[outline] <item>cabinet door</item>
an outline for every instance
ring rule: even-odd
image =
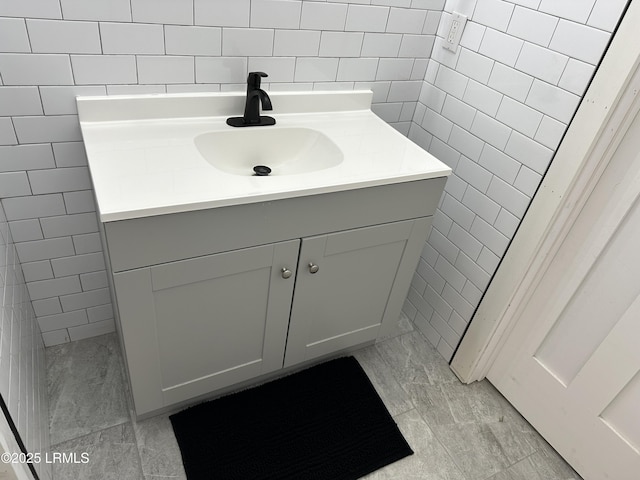
[[[114,281],[123,336],[137,414],[142,414],[228,386],[282,367],[299,244],[299,240],[285,242],[169,263],[115,274]],[[288,268],[292,273],[289,278],[283,278],[281,268]]]
[[[384,320],[397,321],[419,254],[429,223],[429,219],[418,219],[364,228],[303,239],[301,249],[285,359],[285,367],[368,341],[375,339]]]

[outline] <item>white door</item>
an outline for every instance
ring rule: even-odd
[[[640,115],[637,115],[547,270],[541,276],[487,376],[498,389],[569,463],[587,480],[640,480],[640,142]]]

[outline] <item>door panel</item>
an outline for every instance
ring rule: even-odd
[[[627,223],[621,229],[611,243],[600,255],[566,307],[534,355],[539,361],[566,385],[571,382],[610,332],[623,313],[640,293],[640,282],[637,277],[640,270],[640,231],[634,224]],[[610,272],[615,272],[613,279]]]
[[[601,415],[602,420],[635,450],[640,451],[640,421],[630,422],[628,420],[630,416],[637,415],[638,405],[640,405],[640,375],[638,372],[633,378],[620,392],[606,408]]]
[[[299,239],[277,244],[251,248],[114,274],[115,285],[137,413],[141,414],[273,371],[282,367],[299,244]],[[280,272],[284,266],[292,270],[292,276],[285,280]]]
[[[302,239],[297,281],[288,338],[285,367],[335,351],[375,339],[378,333],[405,249],[415,223],[413,220]],[[316,274],[310,271],[309,263],[319,266]]]
[[[263,287],[269,283],[270,269],[268,265],[263,267],[160,290],[154,290],[153,294],[156,313],[156,325],[162,376],[163,389],[181,388],[182,384],[211,375],[213,364],[218,372],[261,361],[263,357],[263,332],[268,304],[268,288]]]

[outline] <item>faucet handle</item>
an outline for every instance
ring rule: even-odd
[[[258,89],[256,88],[260,88],[261,82],[261,77],[268,77],[267,73],[261,72],[249,72],[247,80],[247,83],[248,87]]]

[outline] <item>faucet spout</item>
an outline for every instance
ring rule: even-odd
[[[263,72],[250,72],[247,79],[247,92],[245,104],[245,108],[243,117],[232,117],[227,119],[227,124],[234,127],[274,125],[276,120],[271,117],[260,115],[260,106],[264,110],[272,110],[272,104],[270,98],[266,92],[260,88],[261,84],[261,78],[268,76]]]
[[[262,109],[268,111],[272,110],[272,104],[270,98],[264,90],[260,89],[257,91],[262,105]]]

